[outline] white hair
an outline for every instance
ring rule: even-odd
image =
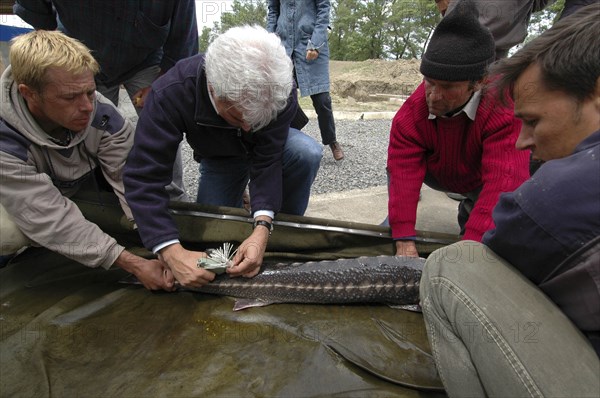
[[[293,85],[293,65],[284,48],[278,36],[258,26],[233,27],[220,35],[209,45],[205,59],[205,66],[208,82],[212,87],[216,96],[234,103],[243,115],[244,121],[257,130],[269,124],[286,105]]]

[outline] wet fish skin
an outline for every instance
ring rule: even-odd
[[[398,305],[417,304],[419,300],[419,283],[425,259],[420,258],[389,256],[377,256],[352,259],[284,264],[264,264],[260,273],[252,278],[231,278],[227,275],[219,275],[210,283],[200,288],[186,289],[209,294],[232,296],[237,298],[256,299],[263,305],[274,303],[304,303],[327,304],[364,303],[385,303]]]

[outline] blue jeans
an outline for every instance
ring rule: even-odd
[[[429,340],[438,372],[448,395],[454,397],[504,396],[509,397],[541,396],[556,397],[588,397],[597,396],[600,386],[599,380],[600,362],[589,341],[554,303],[525,277],[484,245],[473,241],[463,241],[434,251],[427,259],[420,283],[420,299]]]
[[[319,168],[322,156],[322,147],[316,140],[298,130],[291,128],[284,148],[283,159],[283,191],[281,212],[286,214],[303,215],[308,205],[311,187]],[[233,207],[242,207],[243,193],[249,180],[249,173],[250,163],[248,159],[240,157],[238,158],[214,159],[202,159],[200,166],[200,174],[198,188],[197,203]]]

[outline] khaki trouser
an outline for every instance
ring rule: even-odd
[[[23,247],[31,245],[32,243],[20,230],[2,205],[0,205],[0,255],[8,255],[16,252]]]

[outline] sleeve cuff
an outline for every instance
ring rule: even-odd
[[[415,236],[406,236],[408,237],[393,238],[394,241],[416,241],[417,237]]]
[[[177,239],[172,239],[174,240],[170,240],[157,245],[154,247],[153,247],[152,251],[154,254],[158,254],[158,252],[164,248],[173,244],[179,243],[179,240]]]
[[[272,219],[274,219],[274,215],[275,215],[273,211],[265,210],[259,210],[254,213],[253,216],[255,218],[262,215],[270,217]]]

